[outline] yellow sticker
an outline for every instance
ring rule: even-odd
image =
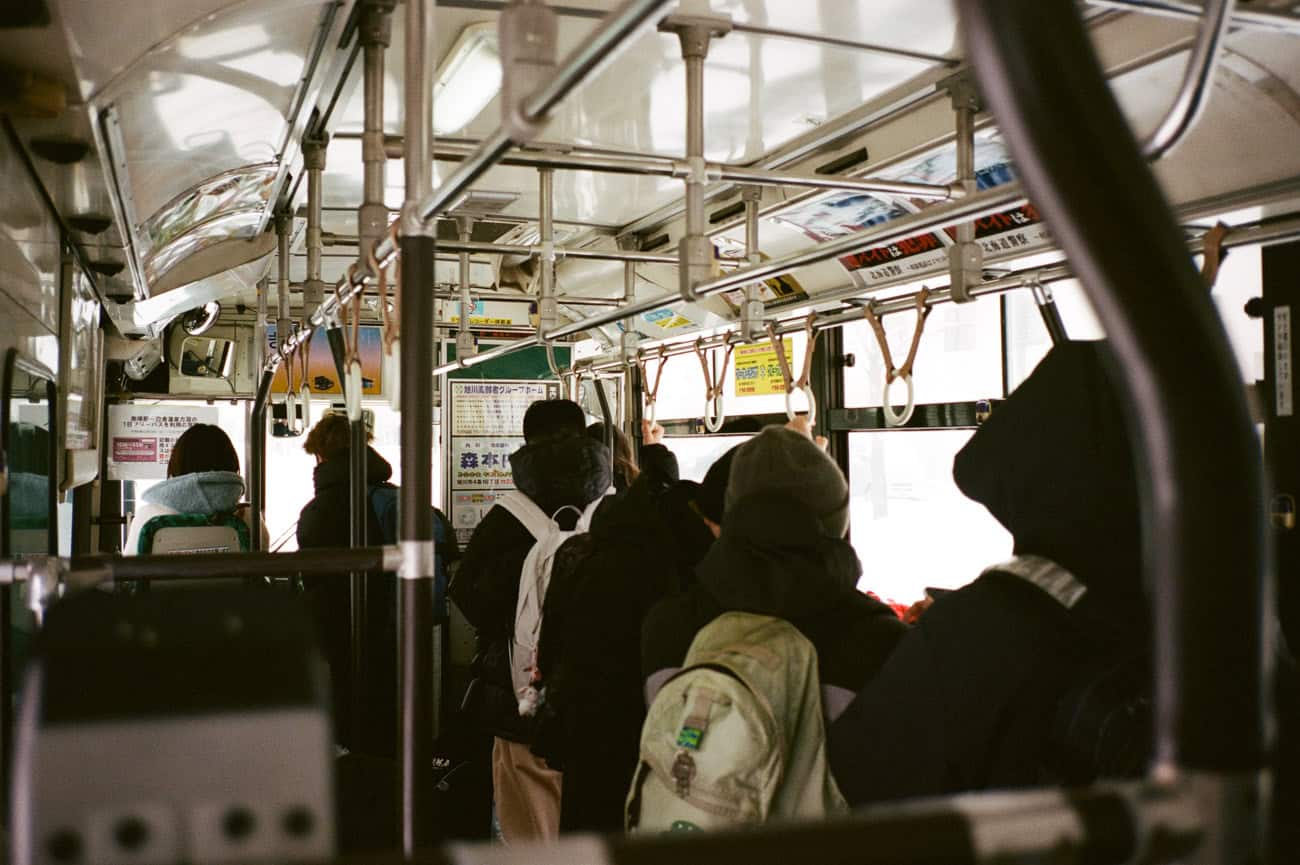
[[[735,377],[735,397],[764,395],[785,394],[785,384],[775,349],[768,340],[758,344],[738,347],[734,354]],[[787,360],[793,356],[792,342],[791,338],[784,338],[782,341]]]

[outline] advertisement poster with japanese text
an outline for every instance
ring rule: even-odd
[[[115,404],[108,407],[108,478],[114,480],[143,480],[162,479],[167,476],[167,465],[176,439],[193,425],[200,423],[217,425],[218,409],[211,406],[185,406],[169,405],[147,406],[132,404]]]
[[[735,377],[735,393],[736,397],[782,394],[786,391],[784,379],[775,348],[770,342],[766,340],[756,344],[738,347],[734,354]],[[793,357],[792,339],[784,338],[782,342],[787,358]]]
[[[447,474],[450,497],[450,517],[460,544],[467,543],[474,530],[500,494],[514,487],[509,458],[524,445],[523,422],[525,413],[534,402],[559,395],[556,382],[516,380],[452,380],[448,382],[450,441]]]

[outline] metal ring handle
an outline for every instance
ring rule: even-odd
[[[362,369],[360,361],[354,358],[348,364],[346,370],[347,383],[345,389],[345,404],[347,416],[350,422],[356,422],[363,418],[361,404],[362,392]]]
[[[913,416],[915,408],[913,379],[911,373],[905,373],[897,377],[906,384],[906,403],[901,413],[895,413],[890,398],[890,380],[887,376],[882,392],[882,411],[885,425],[892,428],[906,425]]]
[[[793,404],[793,394],[800,390],[804,395],[808,404],[808,410],[807,415],[810,426],[815,425],[817,414],[817,404],[815,396],[810,385],[803,385],[799,387],[793,387],[787,390],[785,397],[787,418],[793,421],[797,416]]]
[[[722,392],[706,399],[703,422],[707,432],[716,433],[722,429],[726,419]]]

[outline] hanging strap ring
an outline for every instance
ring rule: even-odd
[[[668,358],[665,347],[661,347],[658,353],[660,362],[655,375],[653,386],[649,386],[649,381],[644,360],[638,352],[638,364],[641,370],[642,378],[642,385],[645,397],[645,403],[642,417],[653,426],[656,418],[656,410],[657,396],[662,379],[665,364]]]
[[[817,416],[817,404],[815,395],[810,385],[811,365],[817,337],[815,326],[815,313],[808,317],[805,327],[807,343],[801,375],[796,381],[793,377],[782,339],[777,333],[775,323],[768,321],[767,330],[777,358],[785,386],[786,415],[792,421],[797,417],[793,397],[796,392],[802,392],[808,404],[807,415],[810,426],[815,425]]]
[[[892,428],[904,426],[911,420],[915,409],[915,398],[913,376],[913,368],[926,321],[932,309],[928,302],[930,290],[923,286],[916,296],[917,317],[912,339],[905,362],[899,367],[894,367],[892,355],[880,318],[869,303],[864,309],[864,315],[875,334],[880,347],[885,368],[885,373],[882,391],[882,414],[886,426]],[[906,387],[906,404],[901,412],[894,411],[889,392],[892,382],[902,379]]]
[[[701,340],[696,340],[695,351],[700,361],[706,384],[706,401],[702,418],[707,432],[714,433],[720,431],[726,419],[723,399],[725,378],[734,347],[728,336],[721,366],[717,366],[716,355],[707,358]]]

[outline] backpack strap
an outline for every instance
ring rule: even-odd
[[[517,490],[511,490],[496,500],[496,504],[500,505],[518,520],[532,536],[535,540],[540,541],[552,531],[553,521],[525,494]]]
[[[1086,594],[1087,588],[1071,573],[1053,561],[1040,556],[1028,555],[1016,557],[1009,561],[986,569],[983,574],[995,572],[1007,574],[1020,579],[1033,585],[1051,597],[1067,610],[1072,609]]]

